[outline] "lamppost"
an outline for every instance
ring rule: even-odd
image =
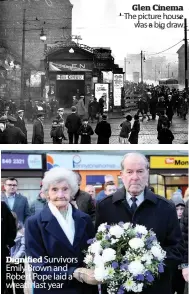
[[[23,105],[24,101],[25,82],[25,46],[26,38],[25,33],[26,31],[41,30],[40,36],[40,40],[44,42],[45,40],[46,42],[46,35],[44,34],[44,30],[39,28],[31,29],[26,29],[26,9],[24,9],[23,12],[23,21],[22,38],[22,55],[21,72],[21,91],[20,104]]]
[[[140,56],[141,54],[141,83],[143,83],[143,60],[145,63],[145,56],[143,56],[143,52],[142,50]]]

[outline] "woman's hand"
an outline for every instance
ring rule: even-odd
[[[82,268],[78,268],[74,271],[73,276],[74,278],[78,280],[78,281],[83,283],[82,277],[81,276],[81,272]]]
[[[79,281],[84,282],[91,285],[97,285],[99,284],[98,280],[97,282],[94,276],[94,270],[85,268],[80,268],[76,270],[79,270],[75,273],[78,274],[79,278]]]

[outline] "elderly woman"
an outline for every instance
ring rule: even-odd
[[[97,293],[97,287],[83,283],[82,274],[84,254],[83,251],[88,249],[87,240],[94,237],[94,228],[90,217],[86,214],[77,209],[71,204],[72,198],[76,193],[78,189],[77,179],[75,173],[69,170],[62,168],[56,167],[45,173],[42,183],[43,184],[42,191],[46,196],[48,203],[39,214],[28,218],[25,229],[26,253],[32,264],[32,274],[34,293],[45,293],[49,290],[54,294],[64,293],[67,294],[82,294]]]

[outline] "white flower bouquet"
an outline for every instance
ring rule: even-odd
[[[84,261],[88,269],[92,269],[94,271],[93,276],[93,284],[95,284],[94,279],[98,284],[103,283],[107,284],[107,290],[109,294],[123,294],[127,291],[131,291],[137,293],[142,292],[145,287],[152,284],[154,280],[158,277],[160,273],[164,272],[164,261],[166,256],[166,252],[161,247],[156,237],[155,233],[151,230],[148,231],[145,226],[139,225],[134,226],[130,223],[121,223],[114,225],[107,225],[107,223],[101,224],[98,229],[98,231],[94,239],[87,240],[90,245],[86,253]]]

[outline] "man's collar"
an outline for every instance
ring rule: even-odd
[[[117,203],[116,202],[125,200],[126,191],[125,187],[122,187],[122,188],[118,190],[113,194],[112,201],[113,203]],[[144,200],[148,200],[154,203],[155,204],[157,203],[157,199],[155,194],[151,192],[148,188],[145,188],[144,193]]]
[[[142,202],[143,200],[144,202],[144,191],[137,196],[134,197],[138,198],[136,199]],[[127,192],[126,193],[126,198],[128,202],[133,196],[131,195]]]
[[[16,194],[10,195],[6,195],[6,194],[4,195],[8,198],[11,197],[15,198]]]

